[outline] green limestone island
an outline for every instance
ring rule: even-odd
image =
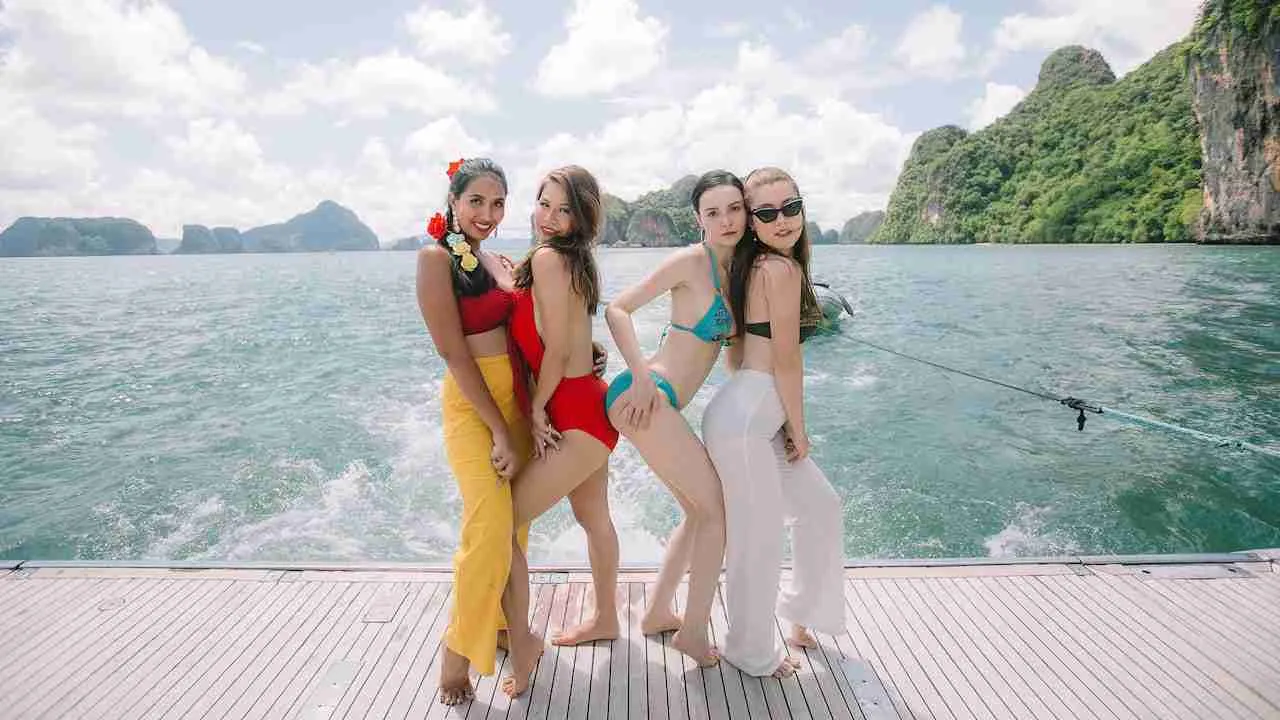
[[[1118,82],[1100,53],[1077,45],[1056,50],[1043,63],[1035,89],[1006,116],[974,134],[951,125],[921,134],[902,169],[884,220],[868,241],[883,243],[978,243],[1203,242],[1280,243],[1280,74],[1274,58],[1280,57],[1280,5],[1274,0],[1213,0],[1206,3],[1189,37],[1167,48]]]

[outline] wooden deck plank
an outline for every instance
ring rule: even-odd
[[[315,689],[336,658],[341,658],[354,641],[363,625],[358,620],[365,607],[377,594],[380,585],[372,583],[350,583],[355,593],[342,611],[334,619],[327,630],[314,639],[298,653],[298,665],[262,715],[263,720],[280,720],[298,715],[297,708]]]
[[[648,694],[647,709],[648,717],[658,720],[670,720],[667,686],[668,681],[665,656],[666,650],[666,636],[669,632],[659,636],[641,636],[645,654],[644,678]],[[642,585],[641,601],[637,609],[637,616],[643,618],[644,610],[648,607],[650,588]]]
[[[858,701],[859,686],[849,676],[846,668],[856,664],[863,664],[881,683],[897,717],[903,720],[914,720],[915,716],[911,707],[893,682],[886,661],[881,658],[863,630],[857,617],[852,610],[851,593],[848,587],[850,580],[846,579],[844,591],[845,597],[845,633],[834,638],[841,660],[841,686],[851,706],[856,706],[863,715],[867,714]]]
[[[91,626],[91,634],[86,638],[67,636],[55,647],[39,654],[26,670],[16,673],[14,681],[23,686],[27,696],[27,701],[7,705],[6,709],[20,716],[25,714],[26,708],[34,704],[44,704],[47,695],[55,692],[55,688],[66,690],[76,672],[99,660],[99,656],[131,638],[131,632],[138,624],[148,622],[182,599],[203,588],[194,584],[172,584],[157,581],[160,585],[154,593],[140,592],[135,603],[99,612]]]
[[[1082,601],[1076,586],[1097,581],[1090,578],[1071,578],[1061,577],[1050,583],[1039,583],[1031,579],[1027,586],[1030,595],[1039,598],[1043,605],[1054,604],[1062,608],[1064,617],[1094,637],[1110,643],[1128,666],[1142,669],[1150,685],[1157,693],[1177,701],[1179,705],[1178,713],[1196,717],[1234,717],[1234,713],[1224,713],[1206,703],[1205,696],[1212,693],[1211,689],[1199,685],[1199,679],[1182,673],[1179,667],[1180,658],[1176,654],[1172,657],[1163,652],[1159,638],[1149,637],[1142,626],[1121,619],[1121,613],[1105,604],[1094,604]]]
[[[974,621],[965,604],[953,595],[939,595],[932,586],[936,584],[919,579],[902,579],[903,593],[909,597],[914,595],[921,604],[931,609],[936,619],[963,649],[966,657],[1003,703],[1008,713],[1016,718],[1032,718],[1047,720],[1061,717],[1076,720],[1087,720],[1088,716],[1081,716],[1066,708],[1059,712],[1051,711],[1022,675],[1025,664],[1018,660],[1017,653],[1004,642],[1000,631],[992,631],[988,622]]]
[[[594,718],[621,718],[626,716],[628,698],[627,683],[627,659],[632,624],[629,619],[629,596],[626,583],[619,582],[615,590],[615,607],[619,612],[620,631],[618,641],[613,643],[597,642],[594,656],[594,681],[592,685],[588,716]]]
[[[970,618],[975,624],[990,629],[990,638],[1009,654],[1007,658],[1015,667],[1026,669],[1021,678],[1034,689],[1031,697],[1052,707],[1081,708],[1075,715],[1080,718],[1112,718],[1118,720],[1121,716],[1112,707],[1119,702],[1106,691],[1090,673],[1078,669],[1056,637],[1043,631],[1036,621],[1026,619],[1020,608],[1009,604],[973,579],[945,580],[950,597],[964,599],[960,606],[972,611]]]
[[[665,677],[667,707],[669,720],[689,720],[689,702],[686,684],[687,658],[672,646],[673,630],[661,634],[662,660]],[[673,608],[678,608],[678,599],[673,597]],[[678,596],[680,589],[678,585],[675,595]]]
[[[1168,677],[1163,670],[1152,666],[1146,657],[1132,653],[1127,638],[1098,631],[1095,618],[1088,612],[1063,599],[1055,592],[1042,592],[1043,588],[1026,578],[1024,583],[1010,580],[1008,584],[1012,592],[1018,593],[1028,606],[1038,608],[1056,623],[1062,633],[1071,635],[1080,645],[1138,704],[1137,708],[1160,708],[1160,715],[1170,717],[1199,716],[1193,713],[1186,699],[1179,696],[1176,689],[1164,684]]]
[[[1220,683],[1253,712],[1262,717],[1280,717],[1280,708],[1267,697],[1267,687],[1280,688],[1280,679],[1256,676],[1241,664],[1236,656],[1234,645],[1220,643],[1215,634],[1203,632],[1199,627],[1200,617],[1188,616],[1143,585],[1142,581],[1133,578],[1113,575],[1100,575],[1115,601],[1122,599],[1131,602],[1169,635],[1189,647],[1195,647],[1213,664],[1222,670]]]
[[[105,603],[116,604],[123,593],[140,593],[146,584],[142,581],[109,582],[99,581],[90,586],[78,585],[82,591],[66,602],[59,602],[61,598],[53,598],[49,605],[51,614],[39,611],[20,627],[18,641],[6,646],[6,653],[0,657],[0,676],[16,681],[21,679],[13,674],[31,668],[35,657],[52,655],[65,643],[94,634],[96,625],[105,621],[104,612],[97,608]],[[54,587],[57,581],[40,581]]]
[[[643,582],[628,582],[627,587],[627,632],[629,640],[627,647],[627,717],[649,717],[649,697],[647,683],[647,642],[639,627],[640,621],[643,615],[644,589]]]
[[[591,644],[560,648],[565,654],[557,669],[560,682],[556,683],[549,709],[549,717],[584,718],[589,699],[590,677],[581,664],[585,662],[587,669],[591,665],[593,648]],[[569,586],[570,590],[566,603],[565,629],[577,626],[584,618],[583,608],[586,603],[588,583],[574,583]]]
[[[914,656],[888,620],[872,613],[872,606],[864,597],[866,584],[875,580],[851,579],[846,581],[846,590],[852,621],[856,623],[856,631],[884,663],[884,669],[880,676],[887,688],[891,686],[899,691],[912,716],[924,718],[937,718],[940,709],[943,717],[950,717],[944,703],[938,695],[931,681],[915,661]],[[856,632],[852,626],[849,631]]]
[[[233,586],[235,591],[234,596],[221,606],[208,610],[204,623],[177,634],[181,642],[147,655],[146,661],[128,671],[130,682],[120,682],[121,695],[103,697],[98,703],[85,709],[85,714],[90,717],[98,705],[131,707],[136,717],[142,715],[195,663],[204,657],[204,651],[215,638],[228,631],[231,624],[241,622],[273,592],[273,585],[265,583],[246,583],[234,582]]]
[[[194,689],[194,701],[178,718],[201,718],[226,710],[240,698],[240,691],[261,669],[262,658],[271,656],[271,645],[286,636],[319,605],[330,588],[318,584],[298,584],[301,593],[273,617],[271,623],[252,636],[245,638],[225,653],[217,666],[208,669]]]
[[[0,654],[0,677],[26,664],[25,657],[36,648],[46,646],[65,631],[66,627],[77,622],[88,622],[96,613],[94,606],[111,590],[96,586],[102,581],[81,581],[74,584],[68,583],[65,594],[59,592],[59,583],[40,581],[32,578],[13,582],[19,589],[2,609],[3,629],[0,638],[4,652]]]
[[[407,679],[416,647],[423,644],[444,604],[446,595],[439,584],[412,583],[406,586],[408,594],[395,615],[378,634],[377,652],[366,665],[370,671],[355,680],[342,718],[382,717],[394,695],[387,687],[397,688]]]
[[[1164,563],[1152,571],[1120,565],[1002,574],[995,565],[927,573],[852,573],[846,587],[848,635],[820,639],[819,648],[791,651],[804,661],[800,673],[785,681],[744,676],[727,661],[703,670],[670,647],[670,637],[643,638],[638,629],[651,575],[632,570],[616,590],[625,621],[618,641],[546,650],[526,697],[507,702],[494,675],[477,681],[477,700],[451,709],[439,704],[436,679],[452,586],[426,580],[448,575],[311,570],[306,573],[222,568],[199,570],[43,567],[19,577],[0,576],[0,660],[0,712],[6,719],[75,717],[184,718],[477,718],[738,718],[743,717],[934,718],[1052,719],[1133,718],[1280,718],[1280,576],[1270,564],[1186,567]],[[535,581],[530,623],[545,635],[574,624],[591,610],[587,574],[550,572]],[[885,690],[869,716],[857,706],[859,688],[873,673]],[[713,642],[723,641],[726,620],[722,594],[717,592],[709,629]]]
[[[1224,591],[1229,587],[1250,583],[1247,579],[1226,578],[1218,580],[1171,580],[1149,581],[1148,586],[1161,593],[1171,602],[1186,607],[1194,606],[1203,608],[1203,616],[1209,618],[1212,626],[1223,637],[1250,655],[1258,665],[1272,675],[1280,676],[1280,661],[1274,649],[1280,648],[1280,627],[1272,627],[1256,618],[1247,618],[1241,614],[1238,601],[1227,601],[1224,597]]]
[[[1061,584],[1079,606],[1106,607],[1110,624],[1103,624],[1117,634],[1131,633],[1139,646],[1172,677],[1172,682],[1184,685],[1202,708],[1204,717],[1251,718],[1254,714],[1221,686],[1214,670],[1200,663],[1193,664],[1186,662],[1189,652],[1195,652],[1152,625],[1145,612],[1136,612],[1129,603],[1108,602],[1106,596],[1099,592],[1101,581],[1090,576],[1066,580]]]
[[[962,697],[970,712],[980,717],[997,718],[1015,718],[1001,696],[984,676],[981,656],[975,652],[971,654],[962,643],[957,642],[946,623],[940,622],[940,614],[905,587],[906,579],[888,579],[875,584],[882,593],[881,600],[899,609],[903,616],[914,624],[917,637],[923,641],[950,680],[952,686]]]
[[[230,619],[228,632],[212,636],[198,645],[194,653],[176,664],[137,715],[144,720],[182,717],[194,702],[206,692],[214,680],[222,675],[226,668],[238,659],[239,653],[286,612],[307,586],[268,584],[268,593],[259,600],[250,613]]]
[[[152,688],[145,680],[158,665],[172,668],[174,658],[183,656],[185,650],[225,613],[236,610],[254,591],[264,586],[258,583],[250,584],[227,581],[216,585],[198,598],[192,598],[182,607],[176,608],[149,638],[129,649],[106,654],[106,663],[90,674],[77,673],[76,693],[63,699],[63,705],[44,700],[49,709],[43,711],[53,717],[97,717],[106,715],[109,708],[122,706],[129,707],[141,701]]]
[[[725,692],[725,700],[729,715],[734,718],[767,716],[767,708],[764,702],[763,690],[757,679],[744,676],[731,664],[722,659],[716,666],[720,671],[722,685]],[[721,586],[717,590],[713,600],[710,631],[713,640],[719,647],[723,647],[727,623],[727,618]]]

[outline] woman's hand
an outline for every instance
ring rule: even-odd
[[[627,423],[633,428],[639,430],[647,429],[652,414],[661,400],[658,396],[658,391],[651,375],[647,372],[638,375],[633,373],[632,385],[619,398],[618,402],[622,403],[621,412]]]
[[[810,449],[810,442],[806,433],[801,433],[794,437],[789,430],[784,430],[784,447],[786,455],[786,459],[790,462],[795,462],[804,459],[809,455]]]
[[[592,341],[593,373],[598,377],[603,377],[608,364],[608,351],[603,345],[596,341]]]
[[[545,407],[534,407],[531,413],[531,419],[533,446],[535,456],[542,459],[547,453],[557,451],[562,434],[552,426],[547,415]]]
[[[504,430],[493,435],[493,446],[491,452],[491,461],[499,478],[499,484],[505,481],[510,481],[520,470],[520,457],[515,451],[508,432]]]

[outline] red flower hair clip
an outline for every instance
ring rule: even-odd
[[[444,239],[447,230],[445,217],[440,213],[437,212],[430,220],[427,227],[427,234],[439,241]]]
[[[459,159],[450,163],[447,170],[447,176],[451,179],[465,161],[465,158],[459,158]]]

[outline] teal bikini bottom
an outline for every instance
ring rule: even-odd
[[[614,378],[612,382],[609,384],[605,400],[606,413],[618,397],[632,386],[633,378],[631,370],[627,369]],[[669,399],[672,407],[678,410],[679,406],[676,391],[669,381],[655,371],[650,370],[650,374],[656,385]]]

